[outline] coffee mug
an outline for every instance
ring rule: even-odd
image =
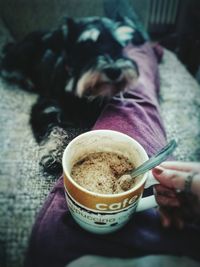
[[[66,148],[64,152],[62,162],[63,168],[64,186],[67,204],[72,216],[81,227],[90,232],[101,234],[111,233],[123,227],[130,219],[134,213],[140,211],[157,206],[154,196],[142,197],[146,180],[150,175],[152,176],[151,172],[146,173],[135,178],[136,180],[135,185],[130,189],[124,192],[113,194],[103,194],[90,191],[84,188],[74,181],[71,175],[71,171],[74,164],[81,159],[89,154],[97,152],[113,152],[123,155],[129,159],[134,165],[136,167],[140,165],[148,159],[148,155],[142,146],[137,141],[125,134],[116,131],[108,130],[94,130],[82,134],[73,139]]]

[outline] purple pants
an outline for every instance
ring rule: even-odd
[[[58,181],[49,195],[40,212],[33,228],[25,264],[26,267],[62,267],[71,261],[81,256],[88,254],[98,255],[110,257],[119,257],[123,258],[139,256],[150,254],[163,254],[184,255],[193,257],[200,260],[199,248],[197,244],[199,244],[200,230],[196,227],[189,225],[182,231],[171,229],[165,229],[161,226],[158,212],[154,209],[138,213],[134,217],[124,228],[112,234],[102,235],[97,235],[87,232],[79,227],[74,221],[70,214],[65,200],[62,177]],[[162,120],[160,116],[158,100],[159,87],[158,66],[156,53],[147,42],[144,46],[136,47],[130,45],[125,49],[124,53],[128,56],[136,61],[139,67],[140,78],[138,84],[125,94],[125,100],[118,99],[114,99],[108,104],[95,124],[93,129],[110,129],[122,132],[136,139],[146,150],[150,157],[153,154],[166,144],[166,138]]]

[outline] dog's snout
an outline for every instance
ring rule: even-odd
[[[120,76],[122,72],[121,73],[121,69],[114,67],[108,67],[110,68],[106,68],[105,67],[104,72],[109,79],[113,81],[117,80]]]

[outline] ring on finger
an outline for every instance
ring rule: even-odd
[[[183,191],[187,193],[191,192],[191,188],[194,176],[198,173],[197,172],[193,172],[191,173],[186,177]]]
[[[176,189],[176,192],[179,193],[184,192],[188,193],[191,192],[191,188],[194,176],[199,173],[197,172],[190,172],[186,177],[184,183],[184,188],[182,189]]]

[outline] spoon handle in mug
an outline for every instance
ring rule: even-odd
[[[169,155],[171,155],[177,146],[177,144],[175,140],[171,140],[167,145],[160,150],[157,154],[153,156],[148,160],[141,165],[140,166],[129,173],[130,174],[132,178],[136,177],[159,165],[161,163],[168,158]]]

